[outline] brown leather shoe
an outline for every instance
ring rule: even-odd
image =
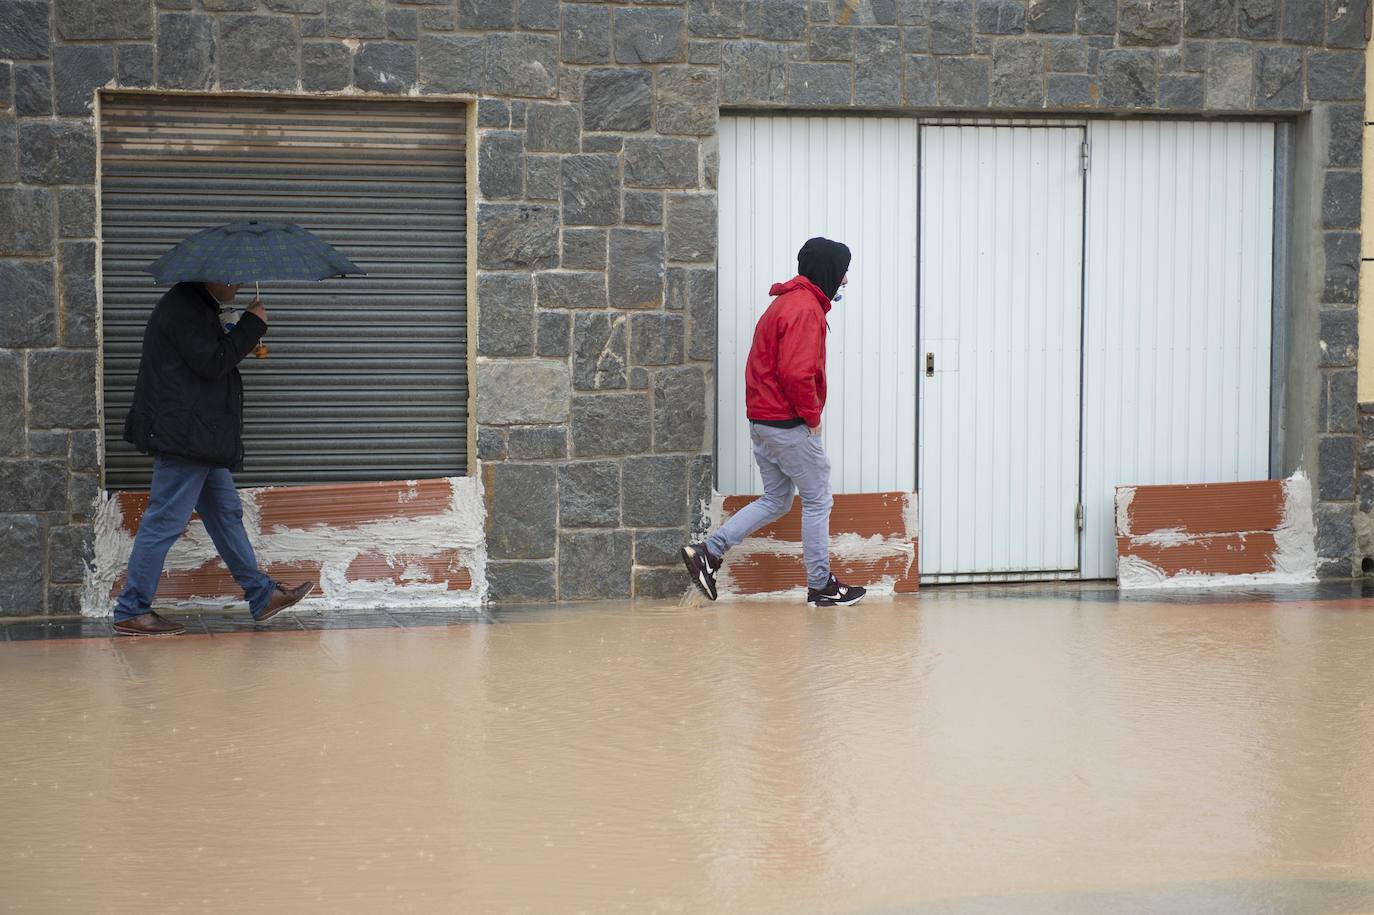
[[[166,636],[183,634],[186,630],[181,624],[165,619],[155,612],[150,611],[128,619],[115,622],[112,627],[114,634],[124,636]]]
[[[266,609],[259,615],[255,615],[254,619],[258,622],[267,622],[284,610],[294,605],[309,595],[313,591],[314,582],[307,582],[288,590],[278,583]]]

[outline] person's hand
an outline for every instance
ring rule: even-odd
[[[260,299],[255,297],[247,309],[247,313],[252,314],[266,324],[268,320],[266,311]]]
[[[820,437],[822,434],[822,427],[819,423],[813,427],[808,427],[809,434],[813,437]]]

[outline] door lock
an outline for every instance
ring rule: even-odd
[[[925,373],[927,377],[933,377],[935,373],[935,354],[932,352],[927,352],[925,358],[926,362],[925,369]]]

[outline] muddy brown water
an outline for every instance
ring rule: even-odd
[[[82,640],[0,644],[0,912],[944,912],[1374,912],[1374,612],[1363,602],[1205,605],[1097,604],[1055,599],[917,599],[827,611],[764,604],[664,607],[614,605],[507,613],[500,622],[427,629],[248,633],[155,640]]]

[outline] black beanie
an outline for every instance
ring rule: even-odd
[[[828,299],[833,299],[850,265],[851,253],[847,245],[821,237],[815,237],[806,241],[798,253],[798,273],[810,280],[823,292]]]

